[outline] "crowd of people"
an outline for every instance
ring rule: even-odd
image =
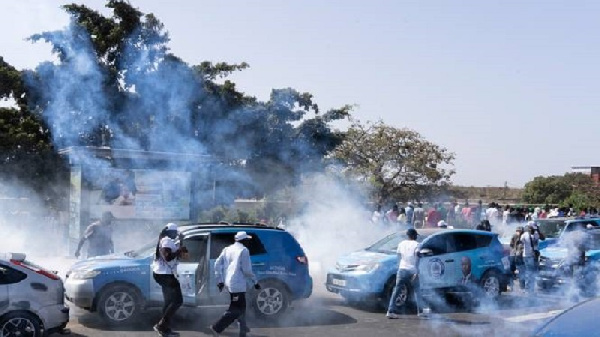
[[[396,224],[402,227],[423,228],[431,228],[449,226],[460,228],[475,228],[483,223],[486,219],[492,227],[499,224],[524,223],[541,219],[559,217],[571,217],[598,216],[598,210],[594,208],[583,208],[579,210],[574,209],[572,205],[568,207],[560,207],[549,205],[532,207],[508,205],[503,206],[495,202],[491,202],[486,207],[481,201],[471,206],[468,201],[463,204],[457,202],[447,203],[434,203],[426,205],[422,203],[407,202],[405,206],[400,204],[394,204],[386,211],[381,205],[377,205],[371,216],[370,221],[375,224]]]

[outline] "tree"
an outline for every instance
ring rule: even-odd
[[[245,63],[235,64],[203,62],[198,65],[189,65],[171,53],[168,46],[169,36],[163,24],[152,14],[145,14],[124,0],[109,0],[105,6],[112,9],[112,15],[105,16],[83,5],[71,4],[62,7],[73,16],[71,25],[63,30],[32,35],[31,40],[49,43],[60,62],[44,62],[33,70],[10,73],[10,90],[1,89],[15,97],[24,97],[23,105],[41,125],[41,129],[55,149],[73,146],[95,146],[177,152],[192,152],[213,155],[223,163],[218,175],[233,191],[247,185],[253,196],[262,196],[296,181],[303,172],[321,169],[323,156],[340,143],[340,135],[331,129],[330,122],[348,117],[350,108],[346,106],[322,113],[310,93],[299,92],[290,88],[273,90],[269,101],[262,102],[237,90],[235,84],[225,78],[233,72],[245,69],[250,65]]]
[[[596,206],[600,205],[600,189],[590,176],[582,173],[567,173],[561,177],[556,175],[547,177],[541,176],[536,177],[531,181],[525,184],[523,195],[523,199],[526,203],[558,205],[566,206],[572,204],[577,208]]]
[[[440,189],[444,190],[449,183],[454,171],[451,167],[455,155],[444,148],[426,140],[417,132],[404,128],[400,129],[389,126],[381,122],[363,124],[354,120],[342,143],[331,153],[332,157],[342,162],[348,175],[371,183],[375,189],[375,198],[380,202],[386,202],[392,199],[406,200],[432,197],[432,193]]]

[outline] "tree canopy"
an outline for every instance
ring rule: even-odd
[[[589,175],[581,173],[568,173],[561,176],[547,176],[549,177],[540,176],[536,177],[531,181],[525,184],[523,195],[523,199],[526,203],[537,204],[545,204],[566,206],[570,204],[579,209],[587,207],[596,207],[600,206],[600,188],[592,179]]]
[[[450,177],[455,173],[451,166],[455,155],[444,148],[425,139],[416,131],[391,127],[381,122],[362,124],[358,121],[354,121],[347,133],[343,142],[331,153],[332,157],[342,162],[346,174],[370,182],[374,188],[376,198],[380,202],[387,202],[391,199],[398,200],[423,199],[427,198],[450,183]]]
[[[197,65],[189,65],[171,52],[168,46],[169,36],[163,24],[152,14],[145,14],[125,0],[109,0],[106,4],[113,14],[107,17],[83,5],[69,4],[62,7],[72,16],[72,23],[67,29],[36,34],[30,37],[31,41],[49,43],[59,62],[44,62],[32,70],[18,71],[0,59],[0,98],[16,98],[19,108],[1,110],[0,121],[10,130],[11,140],[1,138],[3,149],[19,152],[25,147],[34,152],[46,147],[54,150],[71,146],[103,146],[177,152],[193,152],[213,155],[224,164],[219,173],[223,180],[244,182],[247,193],[258,197],[294,182],[304,172],[320,169],[323,156],[341,142],[340,134],[331,130],[330,122],[350,116],[350,106],[322,112],[310,93],[300,92],[290,88],[274,89],[268,101],[261,101],[240,91],[226,77],[232,73],[250,67],[245,61],[238,64],[203,62]]]

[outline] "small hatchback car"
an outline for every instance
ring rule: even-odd
[[[419,253],[419,278],[422,295],[431,302],[452,297],[462,300],[471,299],[477,302],[482,298],[495,299],[507,288],[508,280],[509,262],[496,233],[474,230],[449,230],[431,235],[420,244]]]
[[[233,243],[236,232],[245,230],[252,238],[248,246],[253,269],[262,288],[257,291],[249,290],[249,301],[257,315],[267,318],[275,318],[284,313],[292,301],[309,297],[312,292],[312,279],[309,274],[307,257],[299,244],[292,235],[285,231],[261,225],[216,223],[184,225],[179,227],[180,240],[189,252],[189,259],[180,261],[177,268],[184,298],[184,306],[225,305],[229,303],[229,296],[224,292],[219,292],[214,276],[214,263],[224,247]],[[65,283],[67,300],[84,309],[97,312],[110,324],[123,324],[134,321],[144,309],[151,307],[161,307],[163,298],[161,287],[152,279],[151,264],[155,255],[156,242],[152,242],[137,250],[128,252],[124,255],[112,255],[93,258],[76,263],[68,272]]]
[[[399,262],[398,256],[396,252],[398,244],[407,237],[403,231],[386,236],[367,248],[340,257],[337,261],[335,268],[329,271],[327,275],[326,289],[331,292],[339,294],[350,303],[377,303],[386,309],[392,294]],[[446,229],[419,229],[417,240],[421,241],[428,236]],[[396,299],[397,306],[401,307],[409,300],[406,291],[399,294]]]
[[[27,260],[25,254],[13,253],[0,254],[0,336],[10,337],[25,336],[38,337],[55,332],[62,332],[69,320],[69,308],[64,303],[64,289],[62,280],[54,273],[34,264]]]

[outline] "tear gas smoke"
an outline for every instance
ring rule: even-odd
[[[335,266],[336,259],[344,254],[364,248],[394,231],[397,228],[378,226],[370,222],[370,211],[365,208],[365,195],[358,193],[356,189],[350,189],[324,175],[314,175],[301,188],[297,193],[297,199],[306,205],[302,214],[298,217],[290,220],[287,230],[293,234],[302,246],[309,259],[309,265],[315,286],[324,288],[325,279],[327,271]]]

